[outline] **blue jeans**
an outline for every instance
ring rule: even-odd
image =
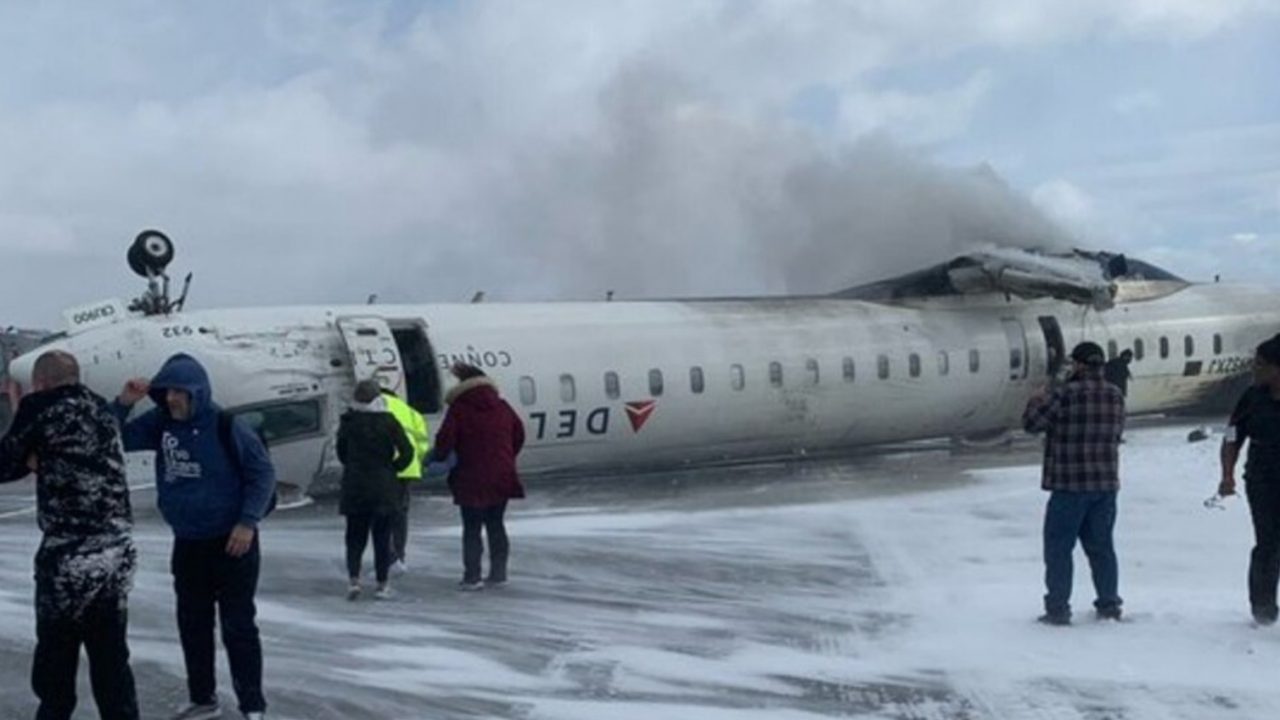
[[[1116,491],[1086,492],[1052,491],[1046,507],[1044,533],[1045,582],[1047,590],[1044,600],[1046,614],[1069,617],[1073,577],[1072,555],[1078,537],[1088,559],[1097,596],[1094,607],[1104,611],[1120,608],[1122,601],[1118,594],[1118,566],[1112,538],[1117,512]]]

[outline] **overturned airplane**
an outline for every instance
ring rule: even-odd
[[[528,445],[520,460],[524,472],[588,472],[745,460],[934,437],[978,437],[1016,427],[1029,393],[1062,372],[1067,349],[1084,338],[1134,353],[1128,410],[1139,413],[1179,410],[1224,397],[1247,376],[1255,344],[1280,330],[1280,308],[1274,290],[1188,282],[1158,268],[1120,255],[1082,252],[1055,254],[1000,248],[982,249],[924,271],[823,296],[654,301],[252,308],[185,312],[169,295],[165,267],[174,255],[167,237],[149,230],[130,249],[130,265],[148,279],[149,290],[130,306],[113,300],[68,310],[66,331],[11,363],[14,379],[26,384],[34,357],[44,349],[59,348],[78,356],[90,387],[112,397],[129,377],[154,373],[173,352],[190,352],[208,367],[218,402],[258,426],[268,440],[283,483],[299,493],[324,491],[339,477],[333,434],[356,381],[375,377],[427,416],[434,427],[444,413],[450,363],[469,362],[487,371],[526,421]]]

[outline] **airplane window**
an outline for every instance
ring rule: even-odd
[[[1107,351],[1108,359],[1113,359],[1117,357],[1119,353],[1118,348],[1118,343],[1114,340],[1109,340],[1107,346]]]
[[[1223,343],[1222,338],[1220,334],[1214,334],[1213,339],[1213,346],[1215,355],[1220,355],[1223,350]]]
[[[690,368],[690,379],[691,391],[695,394],[701,394],[704,389],[704,375],[701,367],[695,366]]]
[[[769,366],[769,371],[770,383],[775,387],[781,387],[783,384],[783,372],[781,364],[778,362],[771,362]]]
[[[1194,340],[1192,336],[1188,335],[1184,337],[1184,353],[1186,357],[1190,357],[1194,355]]]
[[[939,375],[944,376],[949,375],[949,354],[945,351],[940,351],[938,354],[938,367]]]
[[[1159,350],[1161,358],[1168,358],[1170,351],[1170,345],[1167,337],[1161,337],[1159,341]]]
[[[855,381],[855,363],[853,357],[845,357],[843,360],[843,379],[847,382],[851,383]]]
[[[650,394],[655,397],[662,395],[664,389],[662,372],[658,369],[651,369],[649,372],[649,384]]]
[[[740,391],[744,389],[745,383],[744,370],[742,365],[736,364],[731,365],[731,383],[733,390]]]
[[[879,355],[877,358],[877,374],[880,379],[888,379],[890,375],[890,361],[888,355]]]
[[[921,361],[920,356],[916,353],[911,353],[909,356],[909,372],[911,377],[919,377],[921,373]]]
[[[523,405],[532,405],[536,403],[536,385],[534,379],[529,376],[521,376],[519,382],[520,397]]]
[[[562,374],[560,377],[560,398],[563,403],[573,403],[576,399],[576,386],[573,376],[569,374]]]
[[[809,385],[817,385],[819,382],[819,365],[817,360],[811,358],[806,360],[806,366],[807,380]]]
[[[979,372],[980,366],[980,352],[976,349],[971,349],[969,352],[969,369],[971,373],[975,373]]]
[[[620,383],[618,373],[611,371],[605,373],[604,378],[605,391],[608,398],[613,399],[617,399],[620,395]]]
[[[231,411],[233,415],[242,419],[262,436],[268,444],[278,444],[294,439],[316,435],[321,432],[321,408],[319,399],[278,403]]]
[[[1140,361],[1144,358],[1145,352],[1145,344],[1143,340],[1139,338],[1134,340],[1134,359]]]

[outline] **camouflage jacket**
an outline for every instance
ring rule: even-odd
[[[37,518],[44,537],[35,559],[38,614],[76,617],[95,599],[107,593],[124,599],[130,589],[136,564],[136,551],[131,540],[132,516],[119,429],[104,400],[79,384],[35,393],[22,399],[8,432],[0,441],[0,482],[15,481],[30,474],[29,461],[36,462]]]

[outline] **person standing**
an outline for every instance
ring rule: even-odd
[[[1043,538],[1046,593],[1040,622],[1053,625],[1069,625],[1071,620],[1070,598],[1073,578],[1072,554],[1078,538],[1089,561],[1096,593],[1095,608],[1097,618],[1120,620],[1122,600],[1118,593],[1118,565],[1113,540],[1119,486],[1118,449],[1124,425],[1125,402],[1119,388],[1103,379],[1104,354],[1097,343],[1082,342],[1071,351],[1072,374],[1065,383],[1036,393],[1027,404],[1022,421],[1027,432],[1046,434],[1041,488],[1051,493],[1045,511]]]
[[[1249,599],[1254,620],[1261,625],[1273,625],[1277,619],[1277,586],[1280,581],[1280,334],[1257,346],[1254,364],[1254,384],[1241,396],[1230,418],[1227,433],[1220,450],[1221,478],[1218,489],[1219,495],[1228,496],[1236,493],[1235,470],[1242,447],[1247,440],[1249,445],[1244,474],[1245,488],[1255,535],[1255,543],[1251,553],[1248,574]]]
[[[269,510],[275,489],[275,474],[267,450],[258,435],[241,420],[225,414],[214,401],[208,373],[196,359],[183,353],[170,357],[152,380],[134,379],[126,383],[113,408],[122,425],[125,450],[155,450],[157,505],[174,534],[171,562],[176,598],[178,627],[185,661],[190,703],[173,716],[173,720],[208,720],[222,716],[215,683],[215,611],[219,623],[240,710],[248,720],[261,720],[267,707],[262,688],[263,662],[255,602],[260,566],[258,526]],[[132,406],[146,396],[156,405],[135,419],[125,422]]]
[[[119,430],[106,402],[80,383],[80,369],[73,355],[52,350],[38,357],[33,367],[32,393],[21,399],[10,429],[0,441],[0,482],[12,482],[35,472],[37,477],[37,519],[44,536],[35,557],[36,646],[32,669],[32,687],[39,701],[35,720],[70,720],[76,706],[76,677],[81,645],[88,656],[91,686],[101,720],[136,720],[139,716],[135,682],[129,663],[127,600],[136,566],[136,550],[131,538],[132,514]]]
[[[465,590],[480,590],[487,584],[504,585],[508,580],[509,541],[503,521],[508,501],[526,496],[516,468],[516,458],[525,440],[523,421],[498,393],[496,385],[480,369],[470,365],[456,364],[450,371],[459,382],[445,395],[449,408],[438,433],[431,457],[435,462],[448,462],[452,454],[456,462],[448,475],[448,482],[455,504],[459,506],[463,525],[463,576],[458,588]],[[482,529],[489,542],[489,573],[482,583],[481,565],[484,552]]]
[[[388,411],[386,398],[380,395],[377,380],[364,380],[355,386],[352,408],[341,416],[336,445],[338,457],[343,466],[339,512],[346,517],[346,558],[349,578],[348,599],[355,600],[361,594],[360,576],[364,551],[371,534],[373,539],[377,599],[386,599],[391,596],[387,578],[394,554],[392,543],[392,524],[401,510],[403,485],[397,476],[415,459],[414,449],[396,418]]]
[[[1118,387],[1122,395],[1127,399],[1127,390],[1129,382],[1133,377],[1129,366],[1133,358],[1133,350],[1125,349],[1117,357],[1107,361],[1104,367],[1104,377],[1106,381]]]
[[[392,521],[391,527],[393,556],[392,572],[403,575],[408,569],[407,561],[408,519],[411,506],[411,490],[413,485],[421,482],[423,475],[423,461],[430,448],[428,424],[424,416],[389,389],[380,389],[388,410],[400,425],[413,448],[412,459],[408,466],[400,470],[398,475],[400,500],[399,508]]]

